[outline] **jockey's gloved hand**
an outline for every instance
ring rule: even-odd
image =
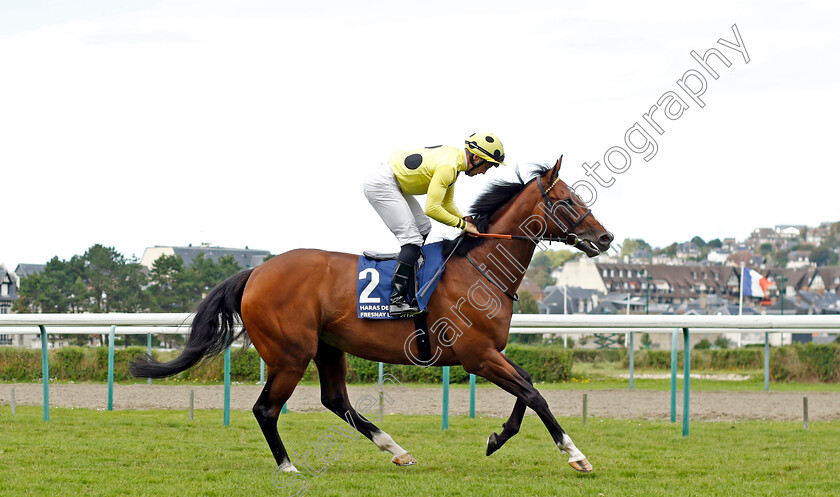
[[[480,234],[479,230],[477,229],[475,225],[468,221],[466,221],[466,225],[464,229],[465,232],[469,235],[476,235]]]

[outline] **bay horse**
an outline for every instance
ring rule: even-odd
[[[252,409],[280,471],[297,472],[278,433],[277,424],[281,410],[313,359],[320,377],[322,404],[383,450],[392,453],[395,465],[413,465],[417,460],[388,435],[356,411],[349,401],[346,386],[347,353],[372,361],[396,364],[415,364],[418,353],[413,319],[359,319],[356,310],[358,255],[301,248],[276,256],[254,269],[240,272],[214,288],[198,306],[184,351],[172,361],[163,364],[143,355],[130,365],[135,377],[169,377],[226,350],[244,331],[269,368],[266,384]],[[496,181],[477,198],[471,209],[474,223],[482,233],[510,234],[510,239],[462,238],[445,244],[444,253],[454,250],[428,305],[429,343],[435,352],[434,366],[461,365],[466,371],[485,378],[516,397],[515,407],[499,433],[489,436],[486,449],[488,457],[519,431],[526,407],[535,411],[547,428],[558,448],[569,455],[569,464],[579,472],[592,472],[592,466],[549,410],[547,402],[534,387],[529,373],[501,353],[507,342],[513,307],[513,297],[540,241],[562,241],[593,257],[608,249],[613,237],[558,175],[562,158],[553,166],[540,166],[529,181],[504,182]],[[241,320],[244,330],[236,332],[237,319]]]

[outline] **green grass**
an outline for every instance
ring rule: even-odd
[[[576,474],[552,444],[549,435],[535,417],[527,416],[521,433],[490,458],[483,456],[486,436],[499,429],[503,419],[452,417],[449,430],[442,432],[438,416],[387,416],[378,424],[419,460],[417,467],[397,468],[366,439],[350,440],[330,428],[347,426],[329,413],[291,414],[281,416],[281,433],[291,453],[306,454],[314,471],[324,470],[319,478],[306,473],[295,482],[308,484],[307,496],[505,495],[620,496],[736,496],[836,495],[837,474],[840,470],[840,422],[813,423],[809,432],[796,422],[693,422],[690,437],[681,437],[681,424],[590,418],[585,426],[578,418],[559,420],[596,468],[591,475]],[[231,412],[231,426],[223,428],[220,410],[196,410],[196,420],[189,422],[185,411],[99,411],[52,408],[50,422],[43,422],[39,407],[20,407],[13,417],[6,406],[0,408],[0,495],[87,495],[212,496],[243,495],[268,496],[293,495],[300,487],[277,488],[272,484],[273,460],[250,412]],[[337,460],[326,465],[314,455],[317,442],[331,435],[338,443],[327,453]]]

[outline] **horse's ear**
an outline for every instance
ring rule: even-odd
[[[551,172],[550,179],[552,181],[556,179],[559,175],[559,171],[561,166],[563,156],[561,154],[561,156],[557,161]]]

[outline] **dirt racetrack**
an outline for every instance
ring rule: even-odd
[[[801,420],[803,415],[803,397],[808,396],[809,420],[840,420],[840,392],[699,392],[691,391],[690,413],[691,419],[728,421],[752,419]],[[581,416],[583,393],[588,394],[588,415],[602,418],[663,420],[670,418],[670,392],[664,391],[615,389],[605,390],[562,390],[546,389],[541,391],[557,417]],[[187,409],[190,389],[195,391],[195,409],[222,408],[224,395],[223,386],[173,386],[136,384],[132,385],[114,385],[114,410],[143,409]],[[440,414],[442,407],[442,391],[440,387],[405,387],[386,382],[383,390],[385,394],[385,413],[416,414]],[[106,384],[52,384],[50,388],[50,406],[102,409],[107,407],[108,390]],[[476,394],[476,415],[499,417],[508,416],[515,402],[512,396],[495,387],[479,387]],[[15,388],[17,405],[42,405],[43,385],[34,383],[0,384],[0,404],[9,406],[11,387]],[[319,388],[299,385],[288,403],[288,410],[299,412],[325,411],[320,402]],[[378,410],[377,390],[372,385],[348,387],[351,400],[359,411],[372,413]],[[233,385],[231,389],[231,408],[237,410],[250,410],[262,389],[258,385]],[[469,389],[453,387],[450,391],[450,415],[464,415],[469,413]],[[677,408],[680,417],[682,409],[682,392],[678,391]]]

